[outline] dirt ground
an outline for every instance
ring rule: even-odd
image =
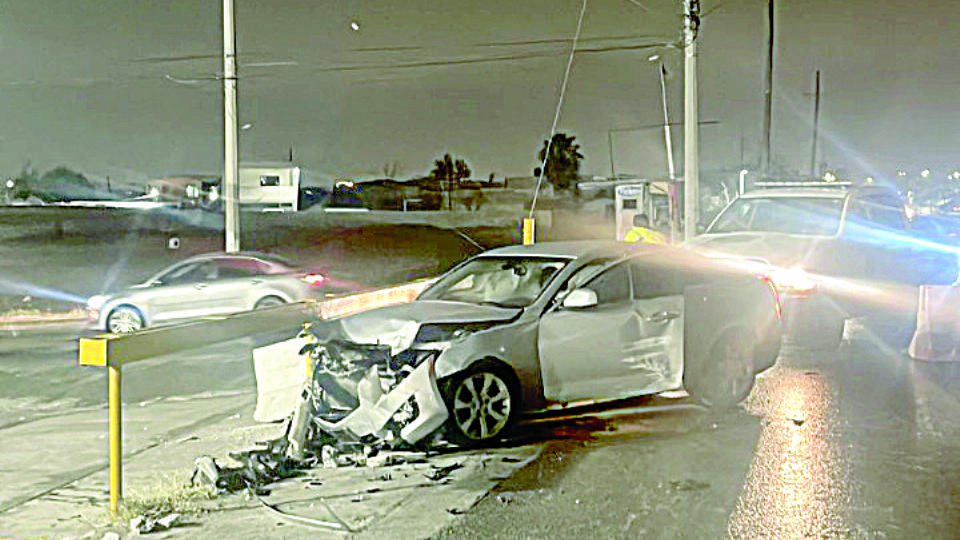
[[[99,216],[88,223],[74,221],[65,229],[0,222],[0,313],[61,312],[80,308],[89,296],[141,282],[168,265],[198,253],[221,250],[224,242],[222,231],[193,227],[165,230],[139,226],[123,216],[110,220]],[[335,292],[369,289],[439,274],[465,258],[486,249],[513,243],[517,240],[514,226],[475,226],[452,229],[413,223],[351,223],[343,219],[332,222],[321,222],[304,216],[275,221],[265,220],[247,226],[241,239],[241,249],[272,252],[284,256],[306,268],[327,275]],[[172,238],[178,238],[179,247],[171,250],[169,243]]]

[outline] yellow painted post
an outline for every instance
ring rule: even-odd
[[[109,479],[110,497],[109,508],[111,516],[116,516],[119,511],[119,505],[122,498],[122,443],[121,416],[121,366],[117,363],[111,361],[108,365],[108,406],[109,428]]]
[[[534,236],[535,228],[535,221],[532,217],[530,218],[523,218],[523,245],[532,245],[534,242],[535,234]]]

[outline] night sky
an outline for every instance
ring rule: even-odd
[[[385,168],[399,168],[399,179],[426,174],[446,151],[467,161],[475,178],[529,175],[537,164],[536,154],[549,133],[581,4],[580,0],[350,0],[237,0],[240,124],[251,124],[241,132],[241,161],[282,160],[292,146],[297,163],[331,177],[382,178]],[[42,170],[63,164],[95,177],[137,181],[172,173],[218,171],[222,168],[221,4],[219,0],[0,0],[0,175],[14,175],[27,161]],[[916,171],[929,166],[938,176],[960,166],[955,153],[960,112],[960,11],[945,1],[778,0],[773,143],[773,163],[790,170],[808,170],[812,132],[814,72],[821,70],[821,161],[850,174],[892,178],[897,168]],[[659,45],[679,42],[681,19],[680,1],[588,0],[586,15],[557,130],[576,136],[585,157],[582,173],[610,175],[610,143],[613,139],[615,173],[663,175],[662,132],[649,126],[663,122],[657,66],[646,59],[656,53],[666,58],[670,119],[682,122],[682,55]],[[701,120],[717,122],[701,128],[701,171],[757,163],[762,129],[765,0],[713,0],[704,2],[699,55]],[[682,128],[674,129],[676,162],[682,166]]]

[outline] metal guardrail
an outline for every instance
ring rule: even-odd
[[[110,498],[109,507],[111,515],[117,515],[122,497],[122,445],[121,384],[122,366],[134,362],[190,350],[255,334],[280,331],[297,327],[315,318],[330,319],[383,306],[411,301],[434,280],[423,280],[394,287],[317,301],[289,304],[173,326],[154,328],[131,334],[109,334],[79,339],[78,365],[85,366],[106,367],[108,372],[108,443]]]

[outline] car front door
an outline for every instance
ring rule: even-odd
[[[194,316],[208,304],[206,289],[213,277],[213,267],[211,261],[199,261],[188,263],[175,267],[160,277],[149,289],[147,301],[151,319],[153,323],[177,320]]]
[[[631,286],[631,266],[627,263],[619,263],[603,271],[583,286],[597,293],[598,305],[580,309],[569,309],[556,305],[541,318],[538,340],[545,397],[550,401],[565,402],[587,399],[610,399],[657,392],[678,386],[682,337],[682,300],[661,297],[635,298]]]

